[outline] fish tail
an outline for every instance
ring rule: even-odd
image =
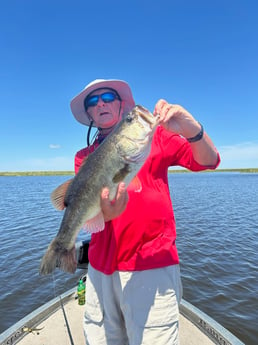
[[[40,274],[43,275],[51,274],[55,269],[57,267],[66,272],[73,273],[75,272],[77,264],[75,247],[74,247],[70,250],[65,249],[61,246],[57,240],[58,239],[54,239],[49,246],[47,250],[47,251],[42,259],[40,266]]]

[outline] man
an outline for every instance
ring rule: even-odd
[[[142,185],[142,191],[137,193],[129,186],[126,191],[124,183],[120,183],[115,200],[110,200],[108,188],[103,188],[101,196],[101,205],[105,220],[105,229],[101,232],[92,235],[89,251],[89,266],[86,287],[86,305],[84,325],[86,344],[95,345],[124,345],[156,344],[165,345],[179,343],[178,329],[179,305],[182,293],[178,255],[176,247],[176,226],[169,192],[167,171],[169,166],[179,165],[193,171],[199,171],[207,169],[215,169],[219,163],[219,156],[210,138],[193,116],[181,106],[170,104],[161,99],[155,104],[154,115],[160,115],[159,125],[154,133],[150,155],[137,175]],[[83,160],[101,143],[114,127],[135,104],[129,85],[122,80],[95,80],[86,86],[84,90],[71,101],[71,109],[76,119],[83,124],[89,126],[88,135],[92,126],[97,127],[99,131],[97,137],[92,144],[81,150],[75,155],[75,172],[77,172]]]

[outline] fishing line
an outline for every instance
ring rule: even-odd
[[[51,275],[52,277],[53,285],[54,297],[57,297],[56,286],[56,281],[54,271]]]

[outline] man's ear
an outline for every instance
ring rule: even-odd
[[[124,113],[124,108],[125,102],[126,101],[122,100],[120,102],[120,114],[121,118]]]
[[[92,118],[87,111],[85,111],[86,115],[91,123],[91,121],[94,122]]]

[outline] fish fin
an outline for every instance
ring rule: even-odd
[[[52,273],[55,269],[57,267],[66,272],[73,273],[75,272],[77,266],[76,253],[75,246],[71,249],[69,250],[64,248],[60,244],[57,239],[54,239],[49,246],[43,258],[42,259],[40,266],[40,275],[44,275]]]
[[[71,179],[58,186],[51,194],[51,199],[52,203],[57,210],[62,210],[66,207],[65,200],[65,196],[68,188],[73,179]]]
[[[118,171],[116,173],[113,177],[112,181],[115,183],[118,183],[124,180],[124,179],[131,171],[130,165],[127,163],[125,163],[123,168],[122,168]]]
[[[100,212],[94,217],[90,219],[86,222],[82,228],[84,230],[87,232],[91,233],[95,233],[103,230],[105,226],[105,224],[104,217],[102,212]]]
[[[133,189],[135,193],[136,192],[141,192],[142,190],[142,185],[140,180],[138,176],[136,175],[130,183],[129,185],[130,189]]]

